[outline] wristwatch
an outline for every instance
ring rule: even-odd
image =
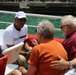
[[[69,63],[70,67],[68,68],[72,69],[73,67],[73,66],[69,60]]]

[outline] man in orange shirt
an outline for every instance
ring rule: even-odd
[[[66,60],[67,60],[67,54],[61,43],[58,42],[53,39],[54,38],[55,28],[51,22],[47,21],[43,21],[39,23],[37,27],[37,32],[38,42],[41,44],[36,45],[32,50],[29,61],[28,60],[29,67],[28,65],[28,70],[27,70],[22,67],[19,68],[20,72],[24,75],[63,75],[64,74],[66,70],[60,70],[54,69],[50,67],[50,62],[54,61],[55,60],[60,60],[57,58],[57,54],[58,55],[62,57]],[[16,71],[13,72],[13,73],[14,74]]]

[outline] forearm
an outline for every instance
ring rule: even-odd
[[[22,74],[23,75],[27,75],[27,71],[24,67],[20,67],[19,70]]]
[[[31,51],[32,47],[30,47],[26,42],[24,46],[24,47],[27,51]]]
[[[68,68],[73,69],[71,68],[76,67],[76,58],[72,59],[74,60],[68,61],[67,60],[67,64],[66,68]]]
[[[73,67],[76,67],[76,58],[75,58],[69,62],[71,63]]]
[[[22,74],[24,75],[28,75],[27,72],[26,68],[25,70],[22,71]]]
[[[20,54],[24,55],[26,53],[24,51],[20,51]]]
[[[66,60],[59,56],[58,57],[59,60],[57,61],[52,61],[50,66],[53,68],[62,70],[65,69],[69,69],[70,67],[70,69],[74,66],[75,68],[76,64],[76,58],[70,61],[66,61]]]

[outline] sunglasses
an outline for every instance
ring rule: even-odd
[[[68,25],[64,25],[60,27],[62,28],[60,29],[62,29],[66,26]]]
[[[19,19],[20,22],[26,22],[28,20],[24,19]]]
[[[37,29],[35,29],[36,34],[37,33]]]

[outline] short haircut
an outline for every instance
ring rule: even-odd
[[[76,18],[74,16],[70,15],[65,15],[67,16],[64,16],[61,20],[62,25],[70,25],[76,27]]]
[[[41,33],[42,34],[44,38],[49,38],[50,39],[51,37],[51,40],[54,36],[55,32],[55,28],[53,24],[49,21],[45,20],[44,20],[38,24],[37,29],[37,33]]]

